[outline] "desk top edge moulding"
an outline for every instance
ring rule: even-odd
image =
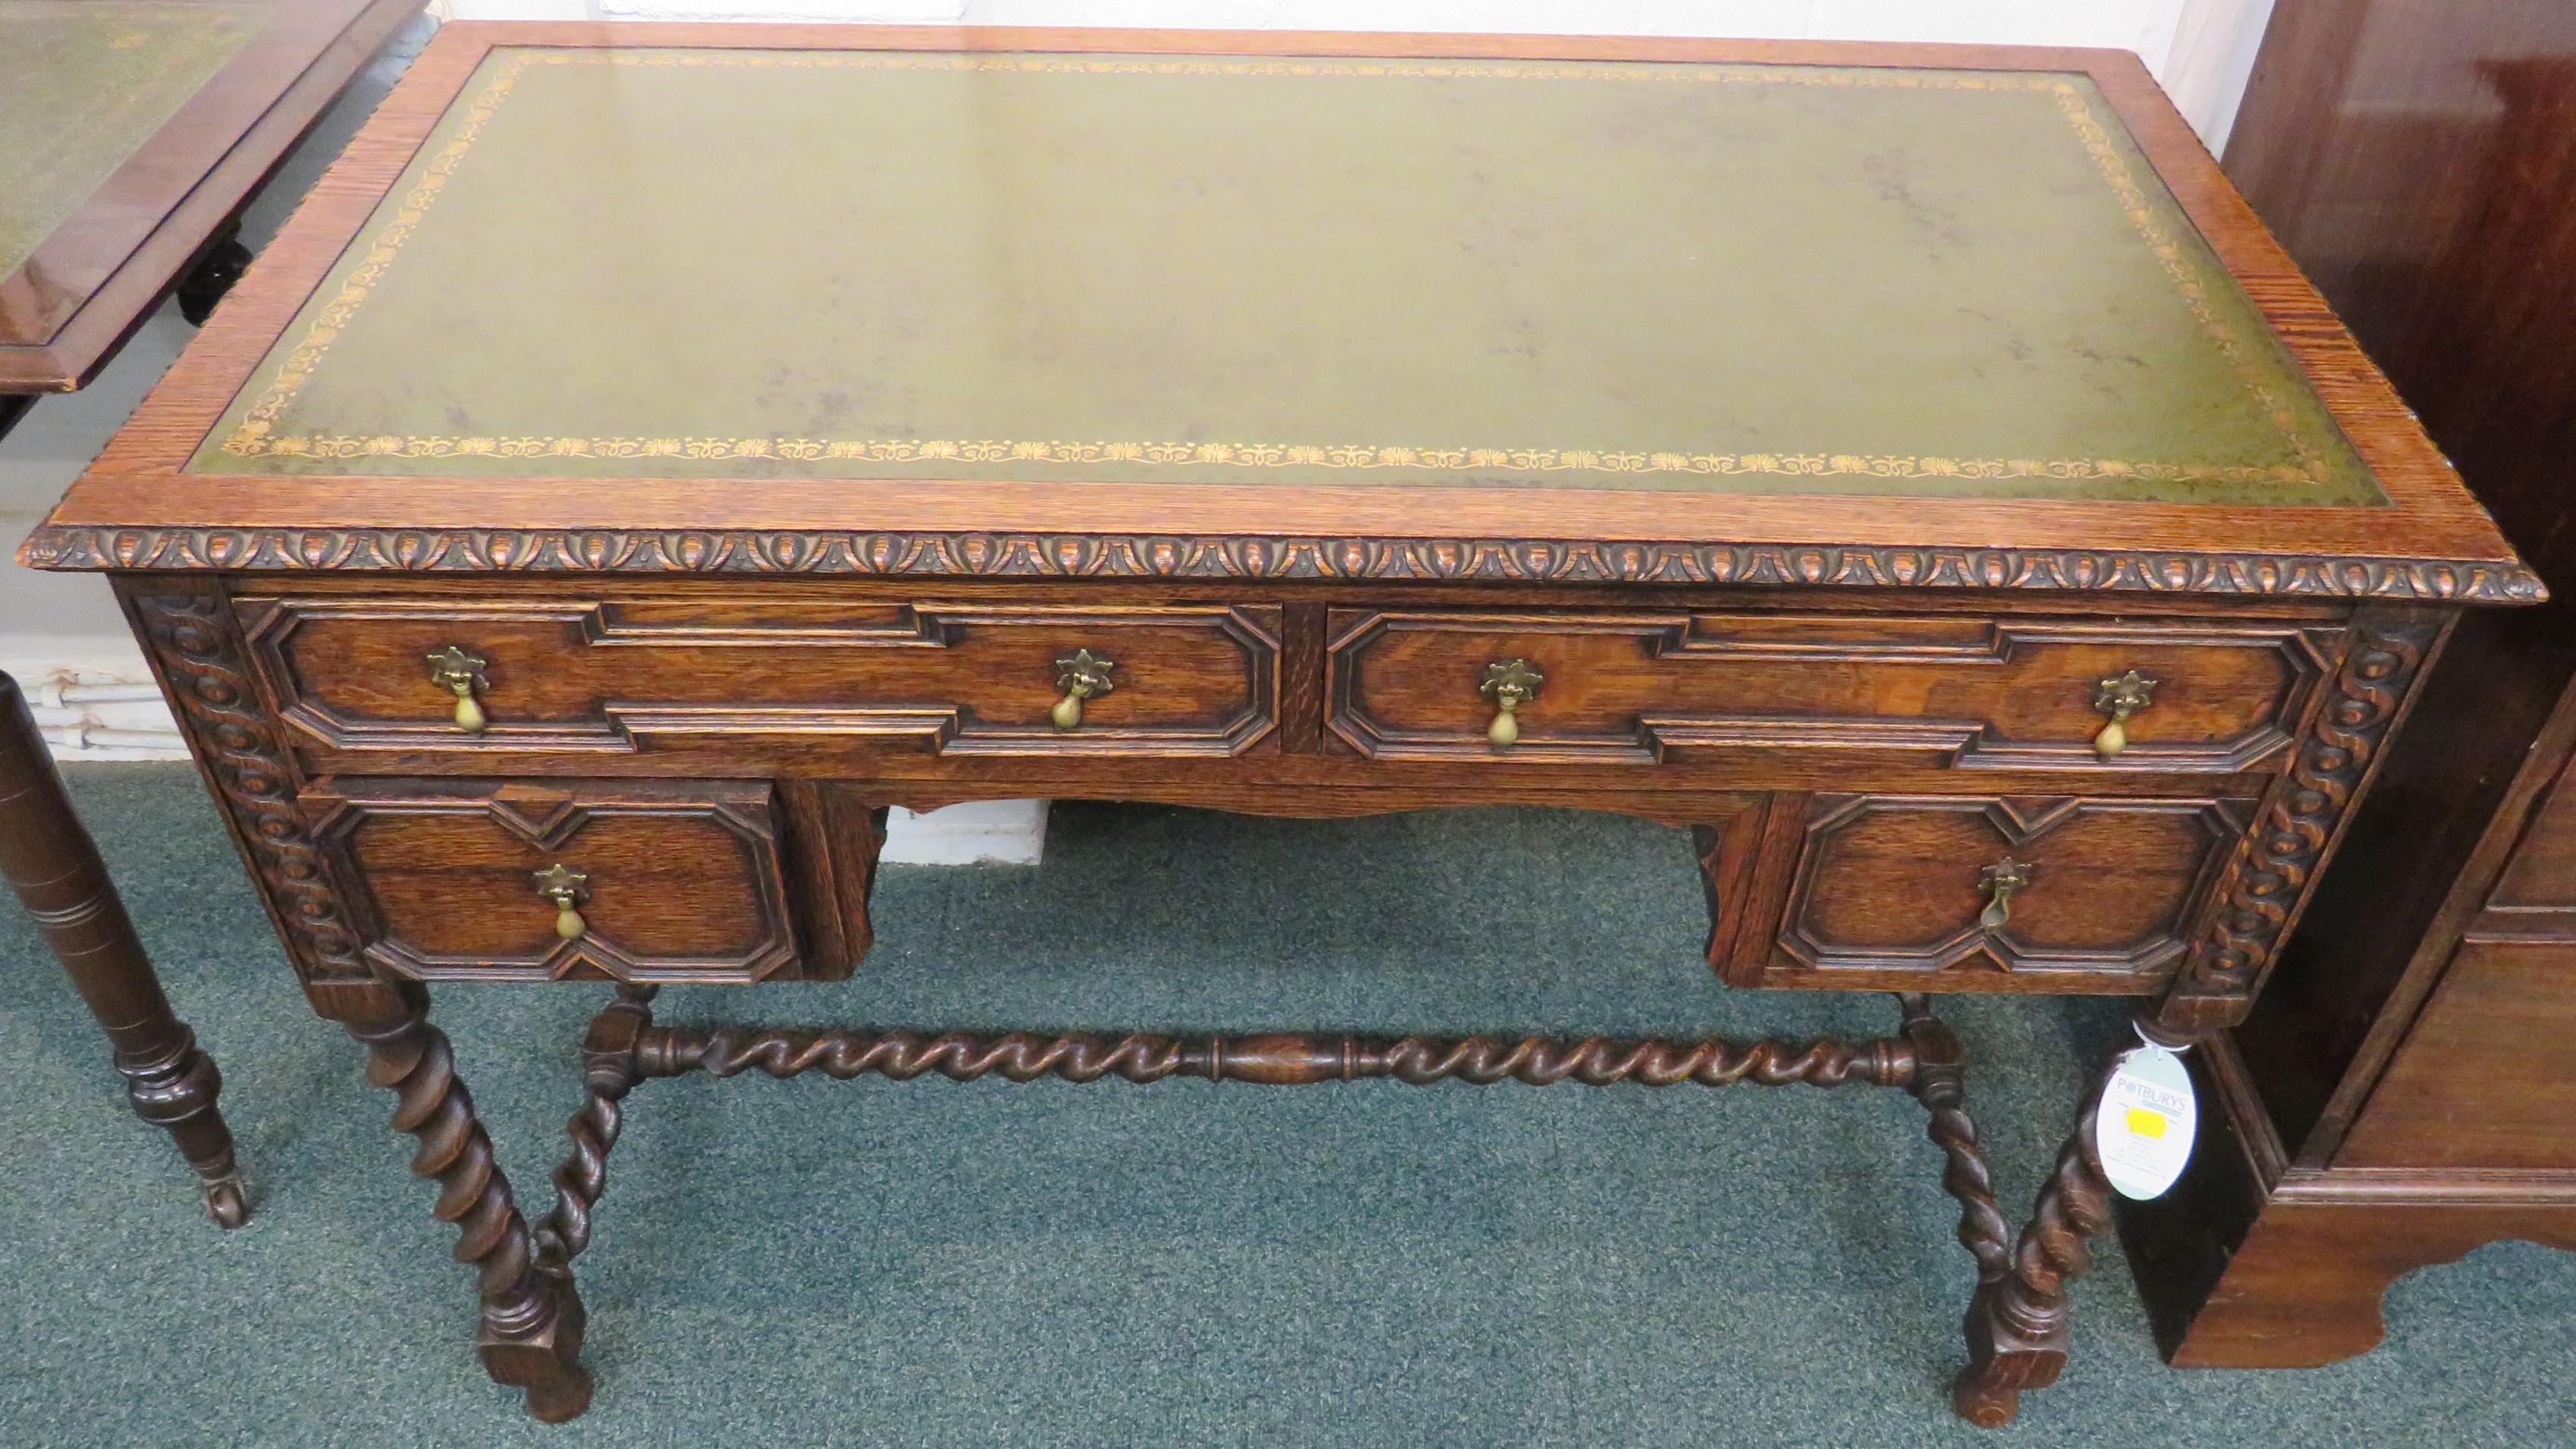
[[[2026,589],[2523,602],[2541,592],[2366,360],[2244,207],[2133,58],[2121,52],[1485,37],[457,23],[444,30],[162,385],[20,554],[48,568],[1369,578]],[[776,152],[786,184],[741,189],[734,160],[755,144]],[[1174,104],[1209,118],[1187,135],[1135,123]],[[1155,178],[1109,201],[1108,176]],[[513,207],[542,185],[562,209]]]

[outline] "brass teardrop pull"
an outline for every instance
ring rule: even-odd
[[[1084,701],[1114,691],[1112,673],[1118,667],[1115,661],[1094,655],[1087,649],[1079,648],[1070,654],[1058,656],[1052,661],[1057,687],[1065,692],[1050,711],[1050,721],[1058,731],[1072,731],[1082,724]]]
[[[1514,658],[1488,664],[1478,688],[1479,695],[1495,704],[1497,712],[1487,731],[1489,743],[1498,750],[1507,750],[1517,743],[1520,734],[1515,712],[1520,705],[1534,699],[1545,677],[1524,659]]]
[[[2094,737],[2093,746],[2099,758],[2108,761],[2127,748],[2128,738],[2125,723],[2132,715],[2150,706],[2159,681],[2132,669],[2120,676],[2103,678],[2097,683],[2092,702],[2093,710],[2108,716],[2109,721]]]
[[[560,863],[532,873],[538,892],[558,907],[555,926],[558,935],[566,939],[578,938],[587,930],[586,922],[576,907],[589,898],[587,873]]]
[[[2033,866],[2008,857],[1985,867],[1978,874],[1978,887],[1989,899],[1979,917],[1980,928],[1990,932],[2000,930],[2009,922],[2012,895],[2031,884]]]
[[[477,698],[477,691],[488,690],[487,662],[452,643],[426,655],[429,679],[435,684],[451,691],[455,698],[453,717],[457,727],[469,733],[480,733],[487,727],[487,718]]]

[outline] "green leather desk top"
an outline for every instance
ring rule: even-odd
[[[16,271],[45,239],[160,128],[270,20],[267,6],[151,3],[138,0],[0,0],[0,278]]]
[[[2076,499],[2346,507],[2384,501],[2367,468],[2083,74],[1816,66],[517,47],[495,48],[186,466],[192,473],[1321,484]]]

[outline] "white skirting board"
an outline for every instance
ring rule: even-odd
[[[1046,800],[1011,800],[960,804],[921,814],[898,807],[890,811],[886,840],[880,859],[885,864],[938,865],[1035,865],[1041,862],[1049,804]]]
[[[60,761],[139,761],[188,759],[186,744],[139,651],[115,652],[110,641],[94,638],[61,641],[14,636],[0,650],[0,668],[18,682],[53,756]]]

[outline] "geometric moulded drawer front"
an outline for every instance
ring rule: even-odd
[[[578,977],[649,981],[745,982],[794,971],[796,959],[767,784],[737,782],[365,780],[343,778],[302,796],[301,805],[356,917],[371,961],[391,974],[419,979],[538,980]]]
[[[236,601],[252,653],[287,719],[309,744],[347,753],[560,751],[629,754],[696,740],[784,738],[861,751],[1019,756],[1237,755],[1270,732],[1275,715],[1279,614],[1277,606],[1087,607],[636,594],[612,599],[256,597]],[[1102,685],[1069,728],[1052,715],[1067,694],[1067,664],[1080,652],[1100,662]],[[457,688],[470,696],[476,727],[459,726]],[[432,656],[455,660],[445,678],[435,677]]]
[[[1818,796],[1811,800],[1795,851],[1794,873],[1764,985],[2144,993],[2162,984],[2182,958],[2210,885],[2252,815],[2252,801]]]
[[[2312,692],[2341,646],[2341,629],[2304,622],[2112,621],[1983,615],[1558,611],[1534,613],[1334,610],[1329,617],[1328,682],[1334,733],[1368,758],[1615,764],[1684,761],[1714,752],[1853,752],[1963,769],[2230,773],[2276,766]],[[1517,659],[1541,678],[1516,711],[1518,742],[1500,751],[1486,738],[1496,707],[1479,685],[1495,666]],[[2108,687],[2127,678],[2136,690],[2116,748],[2103,749]]]

